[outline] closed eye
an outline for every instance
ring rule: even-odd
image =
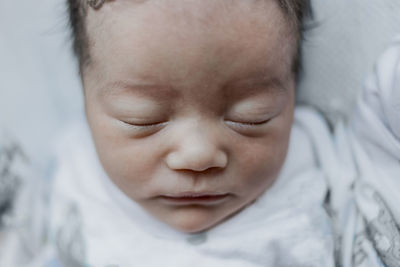
[[[269,119],[261,121],[241,121],[225,120],[226,123],[232,126],[245,127],[254,127],[263,126],[267,124],[271,119],[270,117]]]
[[[131,128],[137,129],[140,130],[151,130],[160,128],[166,125],[167,123],[167,121],[157,122],[135,122],[122,120],[120,121]]]

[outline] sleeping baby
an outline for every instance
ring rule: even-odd
[[[57,145],[57,162],[51,180],[47,246],[41,256],[48,266],[278,266],[400,266],[399,201],[400,182],[394,179],[400,175],[399,81],[380,84],[380,79],[371,78],[349,124],[337,124],[333,134],[321,114],[309,108],[295,106],[296,86],[300,62],[299,47],[303,29],[302,22],[309,9],[309,1],[301,0],[146,0],[87,1],[69,0],[68,4],[76,52],[83,86],[87,122],[78,122],[67,127]],[[382,63],[384,70],[376,69],[377,75],[400,77],[391,60],[400,60],[399,49],[394,48]]]

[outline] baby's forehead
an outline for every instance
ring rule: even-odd
[[[144,1],[146,2],[115,1],[111,2],[98,11],[89,13],[88,24],[90,51],[93,64],[100,76],[117,76],[121,78],[132,76],[152,75],[175,81],[183,81],[187,83],[198,83],[215,79],[232,79],[240,75],[246,76],[260,71],[271,72],[280,78],[288,73],[295,54],[295,40],[278,5],[273,1],[248,1],[236,0],[228,1],[212,0],[194,1],[196,0],[182,1],[171,0],[157,1]]]
[[[99,10],[90,9],[88,16],[88,28],[91,33],[97,29],[102,31],[101,26],[109,26],[115,24],[119,18],[131,17],[131,26],[147,26],[159,23],[163,23],[172,30],[181,31],[185,28],[192,30],[200,30],[205,28],[209,30],[223,28],[227,31],[232,32],[248,31],[249,28],[262,30],[267,27],[273,27],[283,32],[279,27],[286,26],[290,28],[287,19],[283,13],[276,0],[232,0],[228,1],[224,0],[204,0],[200,1],[196,0],[179,1],[173,0],[121,0],[117,1],[110,1]]]

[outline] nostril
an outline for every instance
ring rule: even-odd
[[[176,170],[186,170],[198,172],[211,171],[219,170],[225,168],[228,160],[226,154],[220,151],[216,153],[204,154],[197,153],[187,154],[176,152],[171,153],[166,157],[166,162],[169,168]]]

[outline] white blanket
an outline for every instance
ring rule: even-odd
[[[340,258],[344,267],[351,266],[373,267],[377,266],[400,267],[400,124],[400,37],[395,43],[380,59],[366,83],[350,125],[349,136],[346,146],[336,146],[343,151],[350,150],[351,158],[345,159],[341,157],[340,173],[346,172],[344,182],[338,182],[337,175],[334,169],[329,178],[329,184],[332,192],[331,197],[332,210],[336,224],[336,229],[340,237],[339,244]],[[338,144],[344,143],[339,133],[336,141]],[[342,166],[348,166],[345,170]]]

